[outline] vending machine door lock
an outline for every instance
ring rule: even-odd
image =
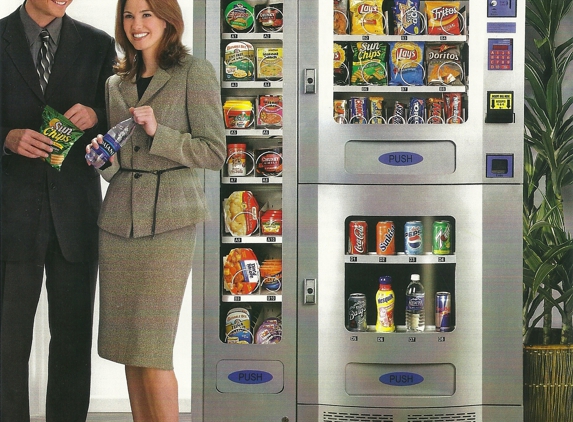
[[[304,304],[316,304],[316,279],[305,279],[303,284],[304,292],[303,291],[304,299]]]

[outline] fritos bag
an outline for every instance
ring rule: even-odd
[[[65,117],[49,106],[45,106],[42,115],[43,122],[40,128],[40,133],[50,138],[53,142],[53,150],[45,160],[46,162],[59,171],[64,160],[72,146],[84,133]]]
[[[425,3],[428,29],[427,30],[428,35],[461,35],[461,30],[458,14],[460,9],[460,1],[426,1]]]

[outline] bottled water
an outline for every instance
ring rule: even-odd
[[[91,148],[89,153],[86,154],[86,158],[95,168],[99,168],[104,164],[122,147],[133,130],[136,124],[132,117],[119,123],[108,131],[103,137],[103,142],[96,148]]]
[[[420,281],[420,274],[411,274],[411,281],[407,287],[406,294],[406,329],[411,332],[424,331],[425,325],[425,292],[424,287]]]

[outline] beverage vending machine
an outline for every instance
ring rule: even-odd
[[[195,54],[202,51],[220,72],[229,159],[219,176],[206,175],[206,189],[216,216],[205,226],[203,264],[194,287],[194,318],[193,415],[202,420],[334,422],[357,421],[519,421],[523,420],[521,330],[523,107],[525,1],[334,0],[330,1],[219,1],[196,10]]]

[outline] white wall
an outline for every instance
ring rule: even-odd
[[[123,366],[101,359],[97,354],[96,348],[97,338],[97,322],[99,315],[99,307],[96,299],[94,335],[93,364],[91,412],[129,412],[129,404]],[[30,404],[32,415],[43,415],[45,411],[45,398],[47,359],[49,336],[47,321],[47,305],[44,291],[38,310],[35,328],[35,337],[30,364]],[[190,280],[183,304],[174,354],[175,372],[179,382],[180,406],[182,412],[190,412],[191,404],[191,304]],[[70,16],[99,28],[113,35],[115,18],[116,0],[75,0],[67,11]],[[192,46],[192,17],[193,1],[180,1],[186,24],[184,42],[190,49]],[[24,0],[1,0],[0,5],[0,16],[4,17],[17,9]]]

